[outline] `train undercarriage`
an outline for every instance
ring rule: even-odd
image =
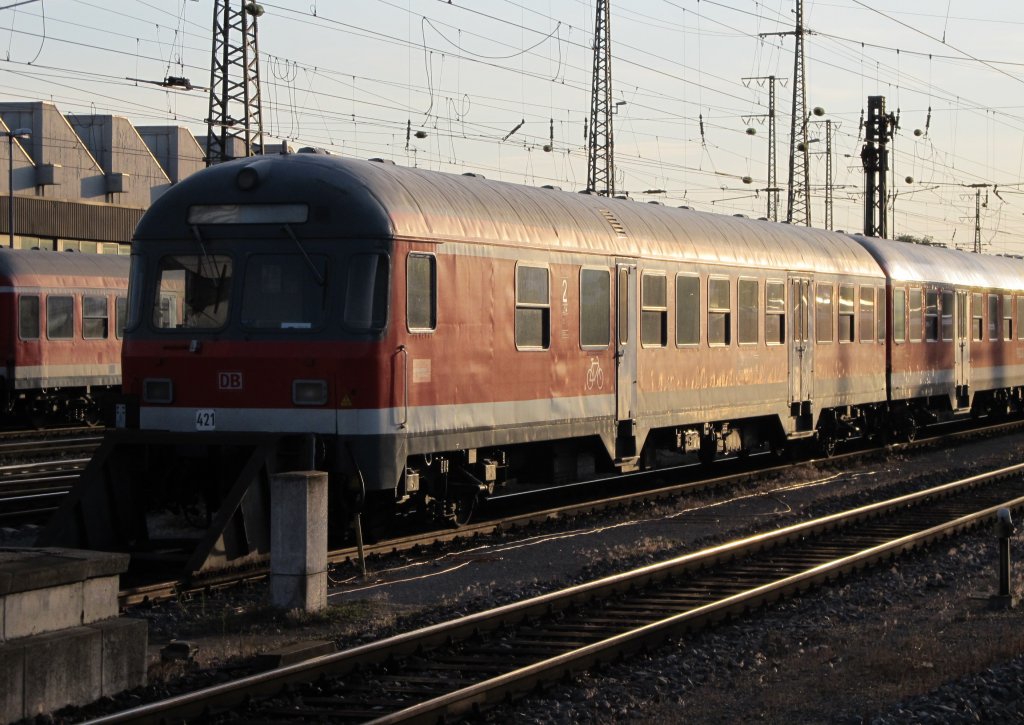
[[[63,425],[80,426],[99,426],[103,421],[103,407],[107,399],[117,389],[110,386],[86,386],[82,387],[64,387],[3,391],[3,416],[6,421],[26,424],[36,428],[43,428]]]
[[[340,465],[339,440],[332,445],[309,434],[237,433],[198,434],[109,429],[103,443],[67,500],[44,532],[38,544],[131,552],[144,560],[144,553],[181,547],[184,574],[238,566],[265,558],[269,551],[270,478],[281,471],[327,470],[329,474],[329,538],[333,547],[347,543],[355,512],[361,514],[363,528],[371,537],[389,535],[400,519],[457,525],[467,522],[488,498],[520,492],[539,492],[562,485],[611,476],[623,468],[600,435],[412,455],[405,460],[396,489],[366,492],[360,470]],[[638,456],[628,466],[634,470],[653,470],[695,461],[707,464],[720,457],[741,457],[760,450],[804,456],[831,455],[839,445],[864,437],[882,442],[914,440],[920,428],[946,419],[989,416],[997,419],[1024,411],[1024,389],[1008,389],[974,397],[972,407],[956,411],[946,397],[823,410],[812,434],[788,439],[777,416],[658,428],[644,432]]]

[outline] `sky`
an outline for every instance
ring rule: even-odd
[[[534,185],[552,184],[574,192],[586,186],[586,140],[593,62],[594,0],[280,0],[264,3],[257,31],[265,142],[285,141],[358,158],[385,157],[405,165]],[[863,227],[862,119],[868,96],[881,95],[900,122],[892,143],[890,236],[909,235],[967,249],[974,247],[976,219],[985,253],[1024,255],[1024,5],[1019,0],[804,0],[806,109],[821,109],[810,124],[811,225],[824,228],[827,161],[831,149],[834,228],[858,233]],[[794,36],[795,0],[610,0],[616,188],[636,199],[721,213],[763,217],[767,208],[769,126],[768,76],[775,76],[777,180],[784,187],[788,178]],[[50,100],[65,114],[117,114],[138,125],[177,124],[207,133],[214,0],[0,0],[0,96],[6,100]],[[159,86],[167,76],[186,76],[196,89],[189,91]],[[786,192],[779,198],[779,218],[786,218]],[[827,143],[825,120],[832,121],[831,145]]]

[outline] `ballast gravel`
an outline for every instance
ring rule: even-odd
[[[837,722],[841,723],[978,722],[1019,720],[1024,647],[1023,610],[989,611],[987,596],[995,588],[995,541],[987,531],[906,557],[758,613],[676,640],[654,652],[582,674],[573,682],[483,714],[487,722],[588,723],[623,722]],[[829,462],[731,492],[702,493],[678,501],[549,524],[429,552],[397,555],[371,561],[371,574],[364,582],[350,570],[336,570],[327,614],[273,613],[266,605],[265,583],[131,609],[127,614],[150,621],[150,685],[92,706],[62,710],[55,719],[68,722],[202,687],[256,670],[255,654],[299,641],[330,638],[345,648],[769,529],[1024,460],[1024,434],[966,443],[956,448],[886,456],[850,465]],[[198,655],[190,661],[161,661],[160,650],[175,638],[198,646]],[[1013,538],[1014,560],[1024,555],[1024,539]],[[1019,596],[1024,584],[1015,573],[1014,590]]]

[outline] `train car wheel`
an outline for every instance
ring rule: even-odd
[[[448,501],[449,519],[455,527],[461,527],[469,524],[476,510],[479,503],[479,497],[476,493],[460,495]]]

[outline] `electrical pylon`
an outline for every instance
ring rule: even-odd
[[[807,127],[808,117],[806,106],[804,50],[804,30],[802,20],[803,16],[802,12],[803,0],[796,0],[796,23],[794,33],[795,40],[791,127],[787,211],[787,219],[788,223],[811,225],[810,189],[808,182],[808,148]]]
[[[896,120],[894,116],[885,112],[885,98],[881,96],[869,96],[867,115],[864,122],[865,140],[861,154],[862,162],[865,173],[865,199],[863,232],[865,236],[883,238],[887,238],[888,198],[886,188],[886,177],[889,166],[887,145],[896,127]]]
[[[777,183],[776,145],[775,84],[777,77],[773,75],[759,77],[744,77],[742,81],[767,81],[769,93],[768,113],[764,115],[768,118],[768,184],[766,188],[767,196],[767,204],[766,215],[768,219],[774,221],[778,221],[778,194],[780,190]]]
[[[256,146],[262,147],[262,118],[257,37],[257,18],[263,14],[263,7],[257,3],[243,0],[214,0],[212,59],[206,151],[206,162],[208,166],[235,158],[232,140],[240,139],[243,156],[253,156]]]
[[[610,9],[608,0],[597,0],[594,39],[594,53],[590,123],[590,132],[588,138],[588,159],[587,190],[605,196],[615,196],[614,147],[612,113],[612,91],[610,37]]]

